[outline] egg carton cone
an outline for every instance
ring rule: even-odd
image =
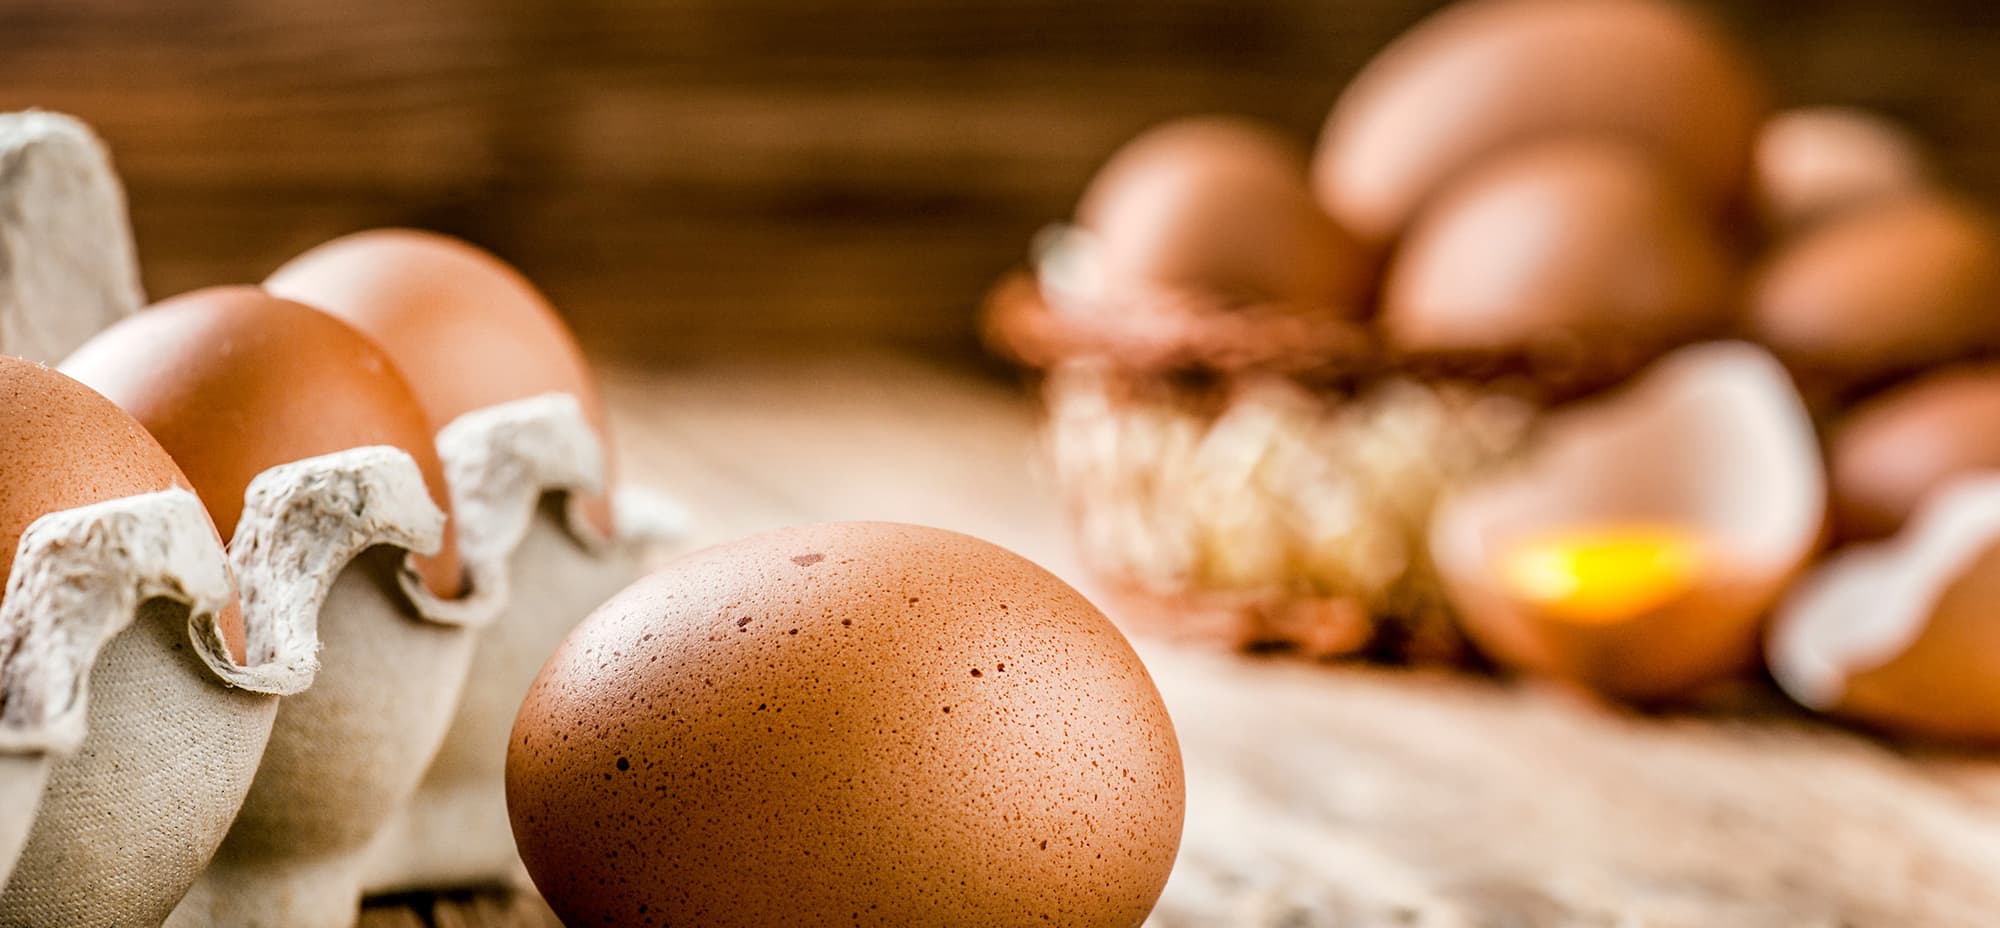
[[[51,364],[113,322],[140,309],[144,301],[124,193],[105,148],[88,126],[73,117],[40,111],[0,114],[0,353]]]
[[[247,660],[238,664],[223,643],[214,612],[147,604],[138,623],[108,646],[95,673],[91,730],[83,749],[53,769],[38,820],[11,885],[0,899],[0,926],[158,925],[181,903],[230,832],[264,764],[284,696],[295,696],[317,682],[319,630],[358,618],[338,611],[347,565],[362,552],[436,549],[444,520],[426,494],[416,464],[401,450],[364,448],[276,467],[253,480],[227,562],[236,576],[247,641]]]
[[[474,587],[502,591],[506,610],[480,631],[470,676],[447,735],[416,796],[382,832],[373,850],[366,885],[372,893],[511,883],[524,886],[503,790],[507,740],[520,702],[546,658],[584,615],[636,579],[641,571],[639,551],[648,544],[681,536],[687,523],[685,509],[669,496],[639,487],[623,487],[612,496],[617,537],[607,538],[571,503],[602,492],[606,468],[601,445],[580,402],[572,394],[554,393],[496,405],[461,416],[440,431],[436,444],[451,488],[461,553]]]
[[[446,517],[431,500],[416,461],[399,449],[370,446],[272,468],[252,482],[231,551],[247,610],[283,611],[294,619],[249,636],[254,672],[241,675],[239,685],[283,692],[256,774],[211,861],[167,923],[192,925],[351,925],[358,909],[365,852],[381,827],[409,799],[440,741],[470,666],[474,629],[499,610],[499,596],[476,590],[457,600],[438,597],[417,578],[413,558],[439,550]]]
[[[121,702],[125,667],[112,656],[146,604],[175,603],[191,614],[210,617],[225,607],[232,591],[223,552],[199,501],[186,490],[175,489],[103,502],[47,514],[32,522],[21,538],[0,608],[0,888],[8,887],[16,858],[27,845],[54,768],[73,761],[99,732],[95,723]],[[17,894],[10,890],[0,898],[0,923],[42,923],[34,910],[17,905]]]

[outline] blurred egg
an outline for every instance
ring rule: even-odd
[[[1847,385],[1869,381],[2000,345],[2000,236],[1988,218],[1965,203],[1933,194],[1893,197],[1844,211],[1780,246],[1754,277],[1748,298],[1748,328],[1804,379]]]
[[[1755,146],[1754,179],[1759,205],[1768,222],[1776,228],[1797,227],[1851,205],[1888,195],[1922,189],[1928,182],[1928,166],[1920,145],[1904,128],[1882,116],[1855,107],[1824,106],[1790,109],[1773,115],[1760,130]]]
[[[1641,150],[1625,142],[1586,137],[1572,137],[1533,144],[1498,157],[1447,190],[1421,217],[1392,261],[1385,286],[1381,323],[1390,346],[1410,355],[1523,356],[1550,368],[1630,369],[1660,348],[1716,328],[1731,312],[1730,267],[1714,230],[1673,181]]]
[[[1385,242],[1401,231],[1424,202],[1456,175],[1500,149],[1540,135],[1577,132],[1626,137],[1660,157],[1712,206],[1737,194],[1749,165],[1752,140],[1764,112],[1764,88],[1744,56],[1724,34],[1686,7],[1661,0],[1466,0],[1427,19],[1376,56],[1341,96],[1326,125],[1314,166],[1314,186],[1329,211],[1366,242]]]
[[[436,432],[464,414],[505,402],[550,393],[572,394],[582,405],[610,459],[607,418],[592,374],[571,332],[544,296],[518,271],[489,253],[454,238],[413,230],[376,230],[349,235],[314,248],[280,267],[263,285],[270,293],[330,312],[370,337],[392,358],[405,375]],[[613,529],[608,501],[600,494],[581,503],[601,534],[609,537]]]
[[[1138,926],[1150,911],[1175,860],[1184,809],[1182,766],[1173,727],[1143,665],[1115,627],[1079,593],[1039,567],[992,544],[947,531],[886,523],[840,523],[778,530],[686,556],[614,598],[581,624],[546,665],[521,709],[508,754],[508,800],[523,857],[540,890],[567,924],[829,925],[853,923],[942,926]]]
[[[4,591],[23,532],[40,516],[95,503],[174,488],[195,489],[167,453],[142,425],[108,399],[62,373],[19,358],[0,356],[0,455],[6,463],[0,469],[0,597]],[[216,618],[231,651],[240,659],[245,645],[241,612],[231,607]]]
[[[1432,521],[1431,554],[1467,632],[1489,655],[1508,667],[1580,683],[1609,695],[1640,699],[1671,698],[1748,666],[1754,658],[1761,618],[1814,550],[1823,521],[1825,491],[1815,434],[1802,402],[1780,365],[1762,350],[1742,343],[1712,343],[1683,349],[1659,362],[1625,391],[1549,414],[1521,467],[1471,486],[1443,502]]]
[[[1977,471],[2000,470],[2000,366],[1990,364],[1936,371],[1870,400],[1834,424],[1828,443],[1830,478],[1836,525],[1847,538],[1873,538],[1896,532],[1927,497],[1952,480]]]
[[[159,303],[104,330],[62,363],[62,371],[93,387],[141,422],[174,457],[224,534],[234,533],[251,479],[274,466],[357,447],[387,445],[409,453],[419,465],[433,501],[448,514],[446,487],[423,411],[388,356],[364,335],[329,315],[251,287],[218,287],[191,292]],[[414,561],[432,593],[449,598],[457,595],[463,582],[450,526],[438,554]]]
[[[1251,121],[1228,117],[1194,117],[1167,123],[1142,134],[1115,154],[1100,171],[1081,200],[1075,221],[1083,236],[1067,240],[1070,250],[1043,278],[1052,302],[1074,304],[1081,309],[1159,298],[1160,294],[1201,294],[1219,302],[1268,303],[1345,315],[1358,314],[1367,284],[1367,262],[1349,236],[1317,206],[1307,184],[1304,150],[1273,129]]]
[[[1776,616],[1766,651],[1774,677],[1789,694],[1808,707],[1860,720],[1889,730],[1935,738],[2000,743],[2000,476],[1986,471],[1951,485],[1929,499],[1897,537],[1841,550],[1805,579]]]

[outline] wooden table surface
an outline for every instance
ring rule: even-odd
[[[1545,687],[1421,672],[1322,666],[1203,653],[1137,640],[1175,717],[1188,768],[1189,814],[1180,860],[1152,926],[1702,926],[1992,926],[2000,916],[2000,758],[1907,752],[1802,719],[1780,705],[1730,717],[1642,716]],[[1031,404],[1010,388],[896,356],[696,365],[661,373],[606,372],[627,475],[679,493],[700,518],[700,542],[816,519],[874,518],[924,522],[971,532],[1016,549],[1090,589],[1034,472]],[[364,926],[537,926],[555,924],[537,900],[490,893],[389,901],[368,911]]]

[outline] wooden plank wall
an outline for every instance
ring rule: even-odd
[[[838,342],[885,342],[970,354],[970,310],[988,280],[1018,259],[1032,230],[1065,212],[1098,158],[1151,120],[1220,108],[1271,118],[1308,137],[1341,84],[1371,52],[1438,0],[156,0],[0,0],[0,109],[37,105],[85,115],[109,137],[128,180],[152,293],[256,278],[292,252],[352,227],[413,223],[468,235],[516,261],[547,287],[597,349],[639,357]],[[1727,0],[1720,8],[1769,64],[1785,100],[1874,103],[1919,126],[1938,146],[1950,172],[1991,200],[2000,200],[2000,6],[1983,0]]]

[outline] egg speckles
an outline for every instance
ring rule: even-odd
[[[1028,561],[982,541],[940,530],[881,523],[842,523],[775,531],[687,556],[617,596],[580,625],[546,666],[523,706],[510,746],[507,789],[517,837],[536,884],[570,925],[1139,925],[1163,886],[1178,846],[1185,797],[1178,746],[1160,698],[1140,661],[1112,625],[1077,592]]]

